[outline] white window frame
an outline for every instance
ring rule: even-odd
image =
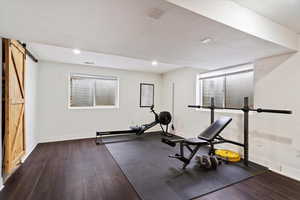
[[[254,73],[254,67],[253,63],[247,63],[245,64],[223,68],[224,69],[210,71],[199,74],[196,77],[196,96],[195,94],[196,100],[196,105],[203,105],[203,91],[201,88],[203,85],[203,78],[210,78],[216,77],[225,76],[225,83],[226,81],[226,75],[241,73],[245,73],[249,71],[253,71]],[[242,112],[234,110],[218,109],[216,109],[215,112],[226,113],[233,113],[242,114]],[[211,111],[209,109],[199,108],[195,108],[195,110],[209,112]],[[226,93],[225,94],[224,100],[224,104],[225,106]]]
[[[74,110],[87,109],[118,109],[119,107],[119,86],[120,88],[119,81],[120,83],[119,78],[118,76],[104,75],[95,75],[76,73],[69,73],[68,78],[68,109]],[[114,106],[99,106],[95,105],[95,86],[93,92],[94,102],[93,100],[94,104],[93,106],[83,106],[77,107],[71,106],[71,79],[73,76],[84,77],[99,79],[101,79],[101,77],[112,78],[116,80],[117,82],[116,100],[115,100],[116,102]]]

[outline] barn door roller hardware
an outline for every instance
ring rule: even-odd
[[[19,40],[18,42],[24,47],[26,54],[27,55],[33,60],[33,61],[37,63],[38,61],[38,60],[26,47],[26,43],[21,43]]]

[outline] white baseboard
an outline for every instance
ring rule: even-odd
[[[73,140],[88,139],[95,138],[96,136],[96,132],[89,132],[91,133],[84,132],[86,133],[78,134],[66,134],[57,136],[53,136],[41,138],[39,138],[38,143],[42,143],[55,142],[64,141]],[[147,133],[152,132],[156,132],[162,130],[160,129],[152,129]]]
[[[297,181],[300,181],[300,170],[294,167],[288,166],[281,163],[277,163],[271,160],[268,160],[262,157],[256,157],[255,160],[253,156],[252,158],[249,158],[254,162],[260,164],[267,167],[272,171],[279,174],[287,177]]]
[[[25,161],[33,151],[36,147],[38,143],[35,143],[32,148],[27,151],[25,155],[25,157],[24,155],[21,161],[23,164]]]
[[[2,177],[0,177],[0,192],[4,187]]]
[[[77,135],[73,134],[67,134],[63,135],[55,136],[44,138],[40,138],[38,142],[39,143],[41,143],[56,142],[60,141],[77,140],[82,139],[95,138],[96,136],[96,132],[95,132],[91,134],[75,134]]]
[[[281,171],[274,169],[269,169],[272,171],[283,176],[287,177],[296,181],[300,181],[300,178],[299,177],[291,176],[291,174]]]

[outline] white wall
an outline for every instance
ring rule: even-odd
[[[293,115],[272,114],[262,113],[252,113],[250,116],[250,148],[250,160],[254,161],[269,167],[273,170],[284,174],[292,178],[300,180],[300,102],[300,95],[299,91],[300,79],[300,53],[297,53],[269,58],[258,61],[254,63],[255,71],[255,78],[254,99],[255,107],[271,108],[276,109],[292,109]],[[175,122],[176,133],[185,137],[192,137],[198,135],[203,129],[209,125],[210,116],[209,112],[187,108],[187,104],[195,104],[196,95],[195,88],[196,77],[200,70],[188,68],[181,69],[163,74],[163,93],[165,94],[162,101],[164,109],[171,110],[171,86],[173,81],[175,84]],[[218,112],[216,118],[222,115],[233,117],[232,123],[226,128],[222,134],[227,138],[243,142],[243,115],[235,112]],[[241,148],[230,145],[224,147],[230,147],[234,150],[242,151]]]
[[[293,115],[278,115],[264,114],[256,115],[254,122],[254,131],[251,143],[252,145],[252,158],[258,162],[268,166],[272,169],[280,172],[293,178],[300,180],[300,97],[299,89],[300,81],[300,52],[292,55],[285,55],[262,60],[257,62],[255,66],[256,81],[255,88],[255,104],[258,106],[267,106],[277,108],[284,108],[293,110]]]
[[[37,87],[38,83],[37,81],[39,68],[38,63],[35,63],[31,58],[27,56],[26,59],[25,81],[25,126],[26,136],[25,134],[26,140],[26,153],[23,160],[25,160],[29,154],[30,154],[37,144],[37,125],[38,121],[37,116]]]
[[[155,100],[156,110],[160,112],[160,93],[161,75],[156,74],[117,70],[113,69],[67,64],[63,64],[51,62],[41,62],[39,66],[38,93],[38,141],[43,142],[83,138],[94,137],[97,130],[98,131],[124,129],[128,129],[129,126],[153,121],[153,115],[149,112],[149,108],[140,108],[139,105],[140,82],[155,83]],[[97,75],[111,75],[119,77],[120,91],[120,105],[118,109],[68,109],[69,73],[79,73]]]

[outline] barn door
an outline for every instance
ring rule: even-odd
[[[18,42],[14,40],[5,39],[4,42],[4,71],[3,69],[4,77],[4,104],[5,108],[4,115],[4,172],[8,174],[12,172],[16,168],[25,152],[25,122],[24,113],[25,109],[24,98],[25,97],[24,88],[25,62],[25,50],[22,45]]]

